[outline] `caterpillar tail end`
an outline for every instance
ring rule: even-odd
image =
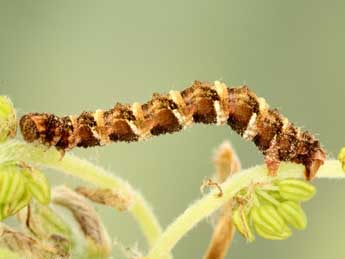
[[[320,167],[323,165],[326,159],[326,155],[325,151],[321,148],[319,149],[317,149],[312,155],[310,159],[305,165],[305,179],[309,181],[313,179],[315,176]]]
[[[305,167],[305,173],[304,171],[305,180],[309,181],[313,179],[317,173],[319,169],[324,163],[326,159],[326,153],[322,148],[318,148],[320,149],[317,149],[310,155],[308,159],[305,159],[302,163]],[[269,176],[276,176],[279,168],[280,162],[281,161],[274,156],[270,155],[266,155],[265,158],[265,163],[267,167]]]

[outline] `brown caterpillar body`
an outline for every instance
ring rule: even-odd
[[[325,151],[321,148],[318,140],[308,132],[303,132],[291,123],[275,109],[270,109],[264,99],[258,97],[245,86],[237,88],[227,88],[224,84],[217,81],[213,85],[206,82],[195,81],[192,86],[180,92],[172,91],[166,95],[154,94],[152,99],[144,104],[135,103],[131,105],[125,104],[116,104],[114,108],[107,111],[99,110],[92,112],[84,112],[78,116],[59,117],[52,114],[42,113],[30,113],[23,116],[20,121],[21,131],[25,140],[29,142],[37,141],[48,146],[54,146],[58,149],[64,151],[77,147],[87,147],[107,144],[113,141],[124,141],[128,142],[137,141],[161,134],[176,132],[194,123],[216,124],[220,125],[227,124],[246,140],[252,140],[264,155],[270,174],[274,175],[278,168],[280,161],[289,161],[305,165],[306,170],[305,175],[307,179],[312,179],[326,158]]]

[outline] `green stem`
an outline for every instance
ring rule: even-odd
[[[300,165],[289,163],[282,163],[279,169],[277,176],[273,177],[268,176],[266,166],[256,166],[235,174],[221,185],[223,192],[223,197],[218,197],[218,191],[214,190],[193,204],[169,226],[155,244],[152,249],[144,259],[160,259],[165,255],[169,254],[180,239],[203,219],[207,217],[231,199],[239,191],[243,188],[253,183],[266,183],[287,178],[304,178],[304,167]],[[345,175],[341,168],[340,162],[336,160],[329,160],[320,169],[317,175],[320,178],[345,178]]]
[[[103,169],[94,165],[91,163],[68,153],[63,156],[55,149],[53,148],[48,149],[40,145],[39,146],[17,141],[8,141],[0,146],[0,163],[13,160],[19,160],[31,164],[35,164],[60,171],[72,176],[77,177],[85,181],[103,188],[113,188],[121,191],[133,197],[135,201],[134,205],[130,209],[130,211],[142,230],[150,247],[154,244],[162,232],[162,229],[152,210],[141,194],[133,189],[129,184],[120,178],[110,174]],[[168,256],[165,258],[172,258]]]

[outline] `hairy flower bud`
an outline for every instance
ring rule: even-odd
[[[35,236],[40,239],[47,239],[53,235],[57,235],[65,237],[69,239],[71,236],[71,230],[69,226],[51,207],[42,205],[37,202],[33,201],[27,209],[23,210],[18,213],[18,218],[20,222],[22,222],[25,227],[29,227],[29,231]]]
[[[37,202],[32,202],[29,207],[24,210],[20,211],[17,215],[18,220],[21,222],[24,228],[28,229],[34,237],[45,242],[48,242],[51,246],[55,248],[56,252],[60,257],[58,258],[68,258],[73,244],[72,237],[72,232],[69,226],[51,207],[42,205]]]
[[[87,253],[94,258],[99,258],[108,257],[111,253],[111,247],[110,240],[109,236],[98,215],[94,208],[89,205],[87,201],[83,196],[64,186],[60,186],[53,189],[53,197],[52,201],[56,204],[65,207],[71,211],[76,221],[78,222],[87,242]]]
[[[4,96],[0,96],[0,142],[6,141],[8,137],[14,137],[16,133],[16,114],[13,105],[11,101],[8,97]]]
[[[25,233],[19,232],[3,224],[0,224],[0,246],[5,248],[20,255],[16,258],[35,258],[40,259],[53,258],[57,258],[57,254],[55,248],[49,245],[27,235]]]
[[[105,188],[95,188],[84,186],[78,186],[75,191],[89,199],[94,202],[115,208],[119,211],[125,211],[129,209],[133,204],[134,202],[134,198],[130,195],[127,193],[125,193],[115,189]]]

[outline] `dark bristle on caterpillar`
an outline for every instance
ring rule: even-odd
[[[59,150],[64,152],[75,147],[88,147],[102,145],[112,142],[122,141],[129,142],[137,141],[162,134],[176,132],[195,123],[215,124],[220,125],[227,124],[245,139],[253,141],[265,157],[265,162],[271,175],[275,175],[281,161],[289,161],[305,165],[305,178],[311,181],[327,157],[319,142],[310,132],[302,131],[287,120],[278,110],[269,108],[265,100],[256,96],[247,86],[243,86],[235,88],[229,88],[223,83],[217,81],[213,84],[206,82],[195,81],[191,86],[181,92],[171,91],[166,95],[154,94],[151,100],[143,104],[135,103],[131,105],[118,103],[111,109],[106,111],[100,110],[93,112],[84,112],[78,116],[71,116],[59,117],[55,115],[46,113],[30,113],[23,116],[20,120],[20,126],[23,137],[28,142],[38,142],[48,146],[54,146]]]

